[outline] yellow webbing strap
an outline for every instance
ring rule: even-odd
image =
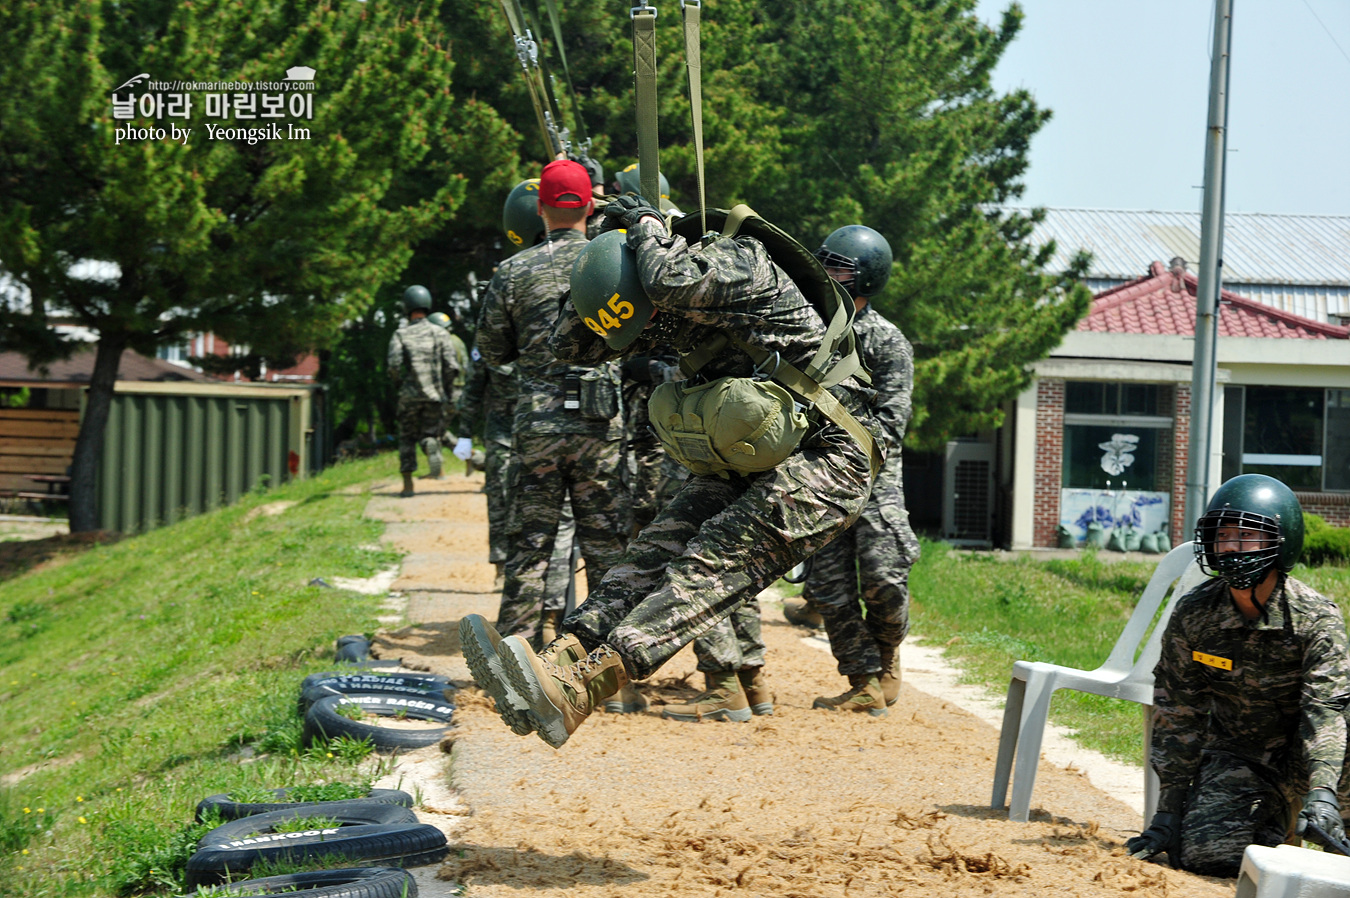
[[[635,79],[635,99],[637,119],[638,158],[640,170],[640,186],[643,197],[655,205],[659,202],[659,153],[657,120],[655,23],[658,10],[644,0],[639,0],[640,4],[631,9],[633,32]]]

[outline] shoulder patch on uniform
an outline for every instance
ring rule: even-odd
[[[473,361],[477,362],[481,360],[482,358],[481,354],[476,344],[472,349],[470,354]]]
[[[1195,651],[1193,651],[1192,656],[1194,661],[1198,662],[1204,665],[1227,671],[1231,671],[1233,668],[1232,660]]]

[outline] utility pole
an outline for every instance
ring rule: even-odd
[[[1222,277],[1222,254],[1224,219],[1224,197],[1228,94],[1233,0],[1216,0],[1206,143],[1192,384],[1191,418],[1184,516],[1184,534],[1189,534],[1207,505],[1217,359],[1217,336]]]

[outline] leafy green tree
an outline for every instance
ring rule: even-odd
[[[18,0],[0,5],[0,265],[27,293],[12,292],[0,307],[0,344],[24,350],[37,365],[70,351],[47,325],[59,313],[99,334],[93,378],[72,465],[71,528],[96,528],[94,481],[120,356],[128,348],[152,355],[157,345],[208,330],[249,347],[254,359],[282,365],[299,351],[325,347],[406,265],[414,246],[454,212],[470,191],[450,163],[467,155],[467,146],[430,149],[451,133],[466,146],[500,126],[493,112],[476,104],[458,104],[450,89],[452,65],[437,18],[437,1],[395,4],[285,0],[165,2],[161,0]],[[189,119],[114,119],[111,93],[138,72],[158,81],[278,81],[296,64],[317,69],[312,118],[291,121],[310,130],[308,139],[210,139],[206,123],[237,128],[262,122],[208,120],[198,92]],[[186,140],[119,138],[119,127],[191,127]],[[419,184],[399,180],[415,171]]]
[[[904,329],[916,347],[916,398],[908,444],[921,449],[938,449],[950,438],[1001,424],[1005,407],[1029,381],[1029,364],[1045,356],[1086,311],[1091,295],[1077,280],[1087,267],[1082,257],[1067,272],[1044,272],[1053,248],[1034,249],[1028,239],[1036,216],[1005,211],[1021,193],[1031,137],[1050,117],[1025,90],[999,96],[990,85],[990,73],[1020,27],[1022,13],[1014,4],[992,29],[975,17],[975,0],[886,0],[862,4],[845,0],[786,0],[771,5],[744,0],[717,0],[703,14],[703,114],[708,205],[725,207],[744,201],[812,247],[843,223],[867,223],[886,235],[897,255],[893,278],[875,305]],[[573,2],[562,10],[565,49],[597,153],[610,171],[636,159],[631,37],[626,9]],[[519,129],[521,154],[537,169],[543,154],[505,18],[495,4],[455,4],[444,9],[448,32],[456,37],[463,81]],[[657,29],[661,164],[681,208],[697,208],[697,177],[677,6],[664,5]],[[549,28],[540,36],[546,58],[556,60]]]

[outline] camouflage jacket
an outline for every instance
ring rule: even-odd
[[[475,345],[470,355],[474,363],[459,404],[460,418],[466,433],[481,434],[484,441],[510,446],[512,441],[517,390],[513,366],[488,366]]]
[[[876,396],[871,411],[881,430],[886,444],[886,462],[881,477],[897,486],[901,485],[901,446],[911,416],[914,367],[913,351],[911,345],[899,328],[875,310],[870,303],[855,315],[854,326],[859,354],[870,372]]]
[[[1236,609],[1225,583],[1215,578],[1179,599],[1163,637],[1160,659],[1156,667],[1151,762],[1161,781],[1159,810],[1180,813],[1204,751],[1222,751],[1244,759],[1267,772],[1292,793],[1318,786],[1335,790],[1346,756],[1346,707],[1350,697],[1350,670],[1345,622],[1338,606],[1298,580],[1285,577],[1267,602],[1262,617],[1249,621]]]
[[[454,404],[458,398],[456,380],[460,372],[460,365],[453,345],[447,330],[423,318],[398,329],[391,337],[388,349],[387,363],[389,376],[394,381],[400,399],[429,400]]]
[[[573,264],[587,244],[584,234],[574,230],[554,230],[549,239],[502,262],[486,290],[477,329],[477,346],[485,361],[495,366],[514,363],[519,393],[516,405],[514,431],[520,433],[574,433],[609,439],[619,439],[623,434],[618,365],[603,365],[599,371],[557,360],[549,348],[549,340],[567,293]],[[569,378],[597,378],[613,387],[615,415],[606,419],[587,418],[578,410],[565,408],[565,390]]]
[[[749,236],[717,240],[705,247],[690,247],[682,237],[668,235],[663,225],[647,219],[627,231],[628,244],[635,249],[642,283],[658,314],[646,331],[623,351],[612,350],[582,322],[569,302],[563,310],[550,345],[559,358],[582,363],[593,363],[622,356],[651,355],[664,343],[683,355],[699,347],[722,329],[780,356],[803,371],[822,342],[826,329],[823,319],[788,276],[772,261],[761,242]],[[747,377],[755,372],[751,357],[730,346],[700,369],[699,376],[711,380],[724,376]],[[831,390],[854,414],[866,414],[871,392],[850,377]]]

